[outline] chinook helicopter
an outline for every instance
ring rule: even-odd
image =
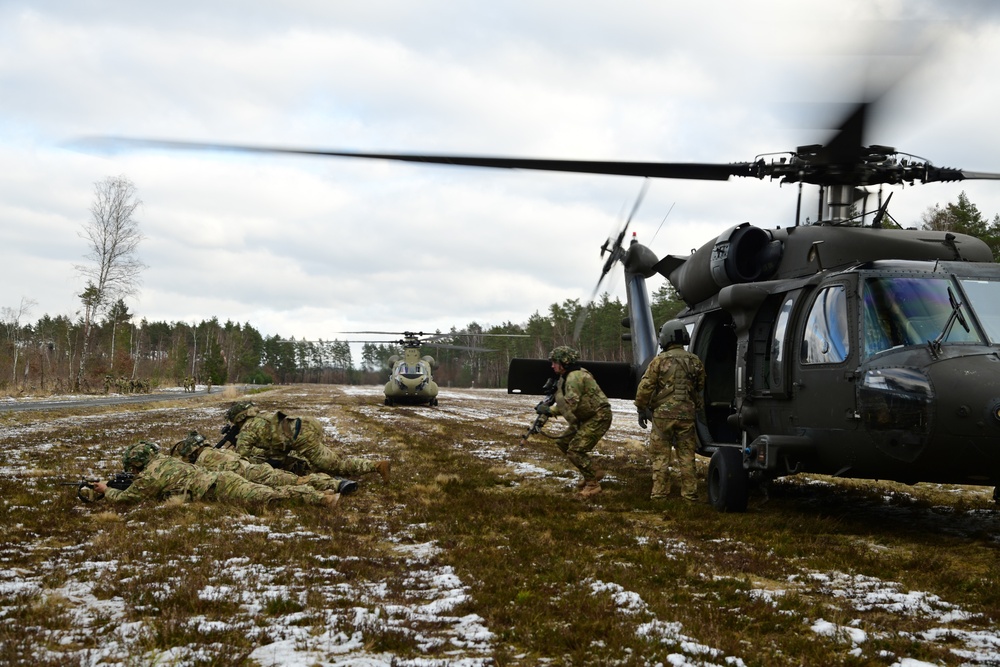
[[[422,346],[482,352],[495,352],[487,348],[440,343],[444,339],[463,336],[486,336],[490,334],[452,333],[440,334],[426,334],[422,332],[411,332],[357,331],[344,333],[391,335],[400,335],[404,337],[396,341],[348,341],[358,343],[396,344],[403,349],[402,357],[394,354],[387,360],[390,367],[390,377],[384,388],[385,405],[390,406],[398,404],[426,404],[433,407],[438,405],[439,388],[432,376],[432,368],[437,364],[431,355],[420,356]]]
[[[628,313],[623,336],[632,342],[633,363],[583,362],[610,397],[632,399],[640,376],[659,348],[645,281],[657,274],[668,279],[686,306],[678,315],[690,334],[690,349],[704,361],[708,377],[705,389],[706,423],[698,423],[699,453],[709,457],[709,502],[721,511],[746,511],[751,477],[766,480],[806,472],[853,478],[998,486],[1000,482],[1000,269],[982,239],[952,232],[905,229],[893,222],[883,188],[908,184],[1000,178],[1000,174],[941,167],[888,146],[863,143],[868,103],[861,103],[826,142],[728,164],[560,160],[478,156],[375,153],[113,138],[101,140],[105,146],[281,153],[467,166],[719,181],[740,177],[799,184],[799,201],[793,226],[771,229],[740,221],[687,256],[670,255],[660,258],[635,238],[625,247],[625,229],[601,250],[608,254],[602,276],[620,262],[625,274]],[[507,391],[539,395],[551,372],[548,360],[514,359],[510,365]],[[802,224],[802,185],[818,186],[817,221]],[[870,194],[878,194],[877,207],[867,208]]]

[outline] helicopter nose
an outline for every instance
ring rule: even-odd
[[[1000,477],[1000,355],[993,353],[986,355],[965,356],[941,361],[928,369],[928,375],[935,389],[935,403],[933,433],[934,451],[930,457],[938,459],[940,466],[961,471],[964,483],[995,484]]]
[[[935,390],[937,405],[935,415],[939,426],[957,436],[998,438],[996,445],[1000,449],[1000,355],[994,354],[967,356],[946,360],[931,366],[927,371]]]

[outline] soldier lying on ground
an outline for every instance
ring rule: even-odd
[[[252,482],[275,488],[305,484],[321,491],[333,491],[342,495],[347,495],[357,490],[357,482],[320,473],[312,473],[301,477],[289,471],[277,469],[266,463],[254,463],[242,457],[234,451],[216,448],[206,443],[205,438],[196,431],[191,431],[186,438],[174,444],[170,451],[171,455],[184,461],[212,471],[231,471]]]
[[[378,471],[384,482],[389,483],[390,464],[388,460],[372,461],[358,458],[342,457],[324,444],[324,432],[322,424],[314,417],[290,417],[280,411],[269,415],[261,415],[255,404],[249,401],[241,401],[232,405],[226,413],[226,418],[238,431],[235,441],[235,452],[254,463],[267,463],[276,468],[287,470],[300,474],[307,472],[319,472],[335,475],[355,476]]]
[[[297,500],[310,504],[320,504],[332,507],[338,502],[340,495],[332,491],[321,492],[309,486],[287,486],[277,489],[251,482],[230,471],[212,472],[170,456],[160,453],[158,444],[141,441],[128,447],[122,455],[123,469],[136,475],[131,485],[123,490],[108,487],[105,482],[97,482],[93,487],[94,501],[103,497],[112,502],[136,502],[148,499],[164,499],[174,496],[181,496],[187,501],[231,500],[252,501],[269,503]]]

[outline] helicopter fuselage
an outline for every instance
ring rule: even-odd
[[[386,384],[384,389],[386,406],[398,403],[437,405],[438,386],[432,377],[431,367],[434,360],[428,356],[420,357],[420,346],[414,347],[405,347],[402,359],[393,359],[389,380]]]
[[[702,443],[706,453],[725,443],[743,448],[746,467],[776,476],[806,472],[865,478],[969,484],[997,484],[1000,472],[1000,349],[993,342],[998,332],[980,321],[997,315],[969,308],[963,285],[974,285],[982,292],[1000,296],[1000,266],[947,262],[903,262],[881,261],[821,274],[804,284],[785,280],[758,286],[770,292],[751,317],[744,302],[727,301],[728,311],[722,308],[692,309],[680,317],[693,328],[692,349],[706,361],[710,378],[705,394],[712,443]],[[953,309],[948,299],[949,286],[957,298],[970,331],[955,322],[945,330]],[[981,297],[972,306],[990,308],[988,300]],[[741,330],[734,322],[747,321],[750,326]]]

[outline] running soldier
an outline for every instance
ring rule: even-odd
[[[589,371],[579,366],[577,350],[567,346],[557,346],[549,357],[554,372],[559,376],[555,397],[555,405],[550,407],[541,402],[536,408],[537,413],[563,417],[569,425],[565,433],[556,440],[556,445],[580,471],[582,479],[578,486],[581,497],[587,498],[602,492],[600,481],[605,473],[595,468],[591,460],[590,453],[610,427],[612,420],[612,414],[609,401]]]
[[[696,417],[704,420],[704,396],[705,374],[704,365],[698,357],[684,348],[691,341],[685,325],[680,320],[670,320],[661,327],[658,341],[662,350],[649,364],[638,386],[635,399],[640,427],[646,428],[651,418],[653,424],[649,447],[652,464],[652,483],[651,500],[666,498],[671,493],[671,478],[670,463],[676,449],[681,496],[688,501],[697,501],[697,478],[695,466],[697,443],[695,433]]]

